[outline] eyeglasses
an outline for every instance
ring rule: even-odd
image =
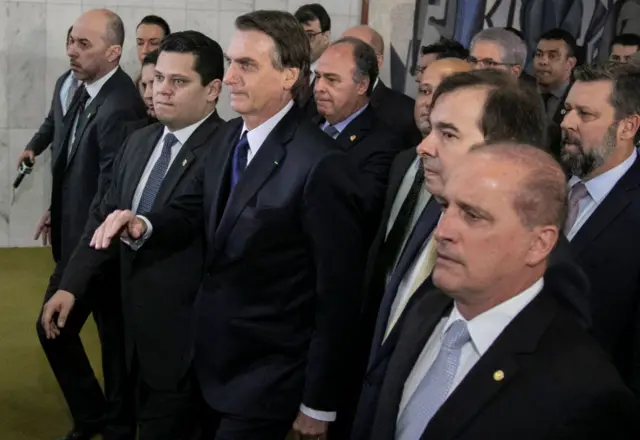
[[[317,32],[311,31],[305,31],[305,33],[307,37],[309,40],[313,40],[317,35],[325,33],[322,31]]]
[[[517,64],[511,63],[506,63],[498,62],[494,60],[490,59],[478,59],[470,55],[467,59],[468,62],[476,65],[480,65],[489,68],[494,68],[500,66],[504,66],[509,67],[514,66]]]

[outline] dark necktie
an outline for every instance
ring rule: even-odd
[[[144,214],[150,212],[154,202],[170,164],[172,148],[179,140],[171,133],[167,133],[164,138],[162,151],[160,156],[154,165],[143,190],[137,210],[137,214]]]
[[[76,90],[74,94],[70,104],[64,117],[64,121],[67,127],[71,128],[68,124],[73,125],[77,115],[84,111],[85,106],[90,97],[84,85],[80,85]]]
[[[384,267],[387,273],[392,270],[401,251],[406,238],[417,203],[421,191],[424,191],[424,174],[422,161],[420,160],[413,182],[406,197],[403,202],[391,229],[383,245],[382,255]]]
[[[549,103],[554,94],[550,93],[542,93],[541,95],[544,105],[545,111],[549,112],[548,111],[549,107]]]
[[[247,132],[245,131],[237,143],[234,152],[232,160],[231,190],[235,187],[246,168],[248,159],[249,143],[247,137]]]

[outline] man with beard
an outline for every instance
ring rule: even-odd
[[[562,122],[563,140],[561,156],[563,164],[572,174],[569,183],[569,214],[564,230],[577,261],[589,276],[592,288],[590,306],[593,319],[593,333],[611,357],[624,380],[636,394],[640,393],[640,294],[640,260],[637,253],[640,248],[640,235],[637,231],[640,220],[640,162],[635,146],[640,128],[640,69],[632,66],[610,64],[604,67],[582,67],[575,72],[575,82],[568,95],[565,104],[566,113]]]

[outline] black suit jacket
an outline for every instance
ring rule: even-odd
[[[129,137],[116,163],[111,186],[99,205],[94,209],[86,227],[86,232],[68,264],[59,288],[73,293],[80,301],[86,299],[90,282],[110,260],[120,259],[127,361],[130,366],[136,349],[140,374],[146,384],[155,389],[172,389],[185,374],[191,363],[193,346],[192,309],[201,280],[204,261],[204,249],[202,239],[195,240],[179,252],[172,253],[157,249],[141,249],[137,252],[117,241],[108,251],[97,251],[89,246],[93,232],[103,222],[107,215],[116,209],[131,209],[135,192],[150,157],[164,130],[164,125],[157,123],[137,131]],[[154,202],[153,209],[157,210],[168,204],[188,187],[210,150],[215,147],[214,136],[224,121],[215,112],[198,127],[181,149],[169,168]]]
[[[516,316],[469,372],[436,413],[420,438],[424,440],[539,439],[638,439],[638,402],[624,385],[617,373],[597,344],[556,301],[562,286],[545,279],[545,286],[540,294]],[[424,347],[440,319],[448,315],[452,307],[452,300],[438,291],[422,297],[412,310],[403,325],[397,349],[392,356],[373,419],[370,440],[386,440],[394,438],[397,417],[405,383]],[[493,374],[502,370],[504,379],[498,381]]]
[[[415,100],[404,94],[389,88],[380,80],[371,95],[370,100],[371,105],[380,119],[382,120],[394,130],[402,137],[404,145],[408,148],[414,148],[421,142],[422,136],[419,131],[415,122],[414,115]]]
[[[314,119],[318,117],[317,105],[314,97],[315,77],[307,89],[303,90],[300,97],[296,100],[298,104],[302,110],[304,115],[311,119]]]
[[[640,223],[640,159],[636,159],[635,163],[618,182],[581,228],[571,241],[571,248],[577,261],[588,276],[592,287],[590,296],[594,335],[606,351],[610,354],[622,377],[636,394],[640,394],[640,260],[637,253],[640,248],[640,235],[637,228]]]
[[[385,123],[378,118],[373,108],[369,106],[350,122],[338,136],[336,140],[357,168],[359,173],[360,188],[364,195],[367,207],[367,246],[372,239],[379,225],[392,162],[398,153],[405,149],[402,139]],[[318,115],[314,121],[320,127],[324,124],[325,119]]]
[[[559,126],[560,126],[564,118],[565,112],[564,103],[573,83],[572,81],[566,89],[566,90],[561,99],[553,116],[552,121]]]
[[[52,249],[55,260],[64,264],[70,257],[80,240],[92,206],[99,203],[107,188],[111,179],[112,164],[127,135],[127,123],[145,117],[145,107],[136,88],[131,79],[125,72],[118,68],[114,75],[105,83],[96,97],[90,102],[79,116],[75,140],[68,158],[67,132],[71,127],[65,127],[65,139],[52,145],[53,178],[52,183],[51,216]]]
[[[36,156],[41,154],[52,144],[57,145],[61,143],[65,135],[65,131],[63,125],[63,117],[64,117],[62,104],[60,98],[60,93],[63,83],[72,72],[69,70],[60,76],[56,81],[49,111],[40,127],[26,146],[25,150],[32,150]]]
[[[248,166],[238,184],[227,198],[231,157],[242,126],[242,120],[232,120],[190,190],[164,210],[147,215],[154,231],[145,246],[180,247],[204,226],[207,240],[206,271],[196,307],[197,334],[195,365],[204,397],[210,406],[221,413],[261,418],[293,418],[301,402],[314,410],[335,411],[341,397],[344,363],[349,360],[353,319],[357,313],[363,269],[362,199],[354,175],[358,173],[338,146],[294,106],[275,127]]]

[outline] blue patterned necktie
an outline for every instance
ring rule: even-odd
[[[415,440],[420,438],[429,422],[447,398],[453,383],[460,361],[461,349],[471,339],[465,322],[457,319],[447,330],[444,335],[439,353],[427,373],[410,399],[400,417],[397,424],[396,440]]]
[[[150,212],[163,180],[166,174],[170,164],[172,147],[179,141],[172,133],[167,133],[164,138],[163,143],[163,148],[160,156],[154,165],[147,181],[140,200],[137,211],[138,214],[144,214]]]
[[[329,124],[322,130],[326,133],[335,139],[339,134],[339,131],[333,125]]]
[[[247,130],[242,135],[235,147],[232,163],[231,190],[235,187],[246,168],[248,159],[249,143],[247,137]]]

